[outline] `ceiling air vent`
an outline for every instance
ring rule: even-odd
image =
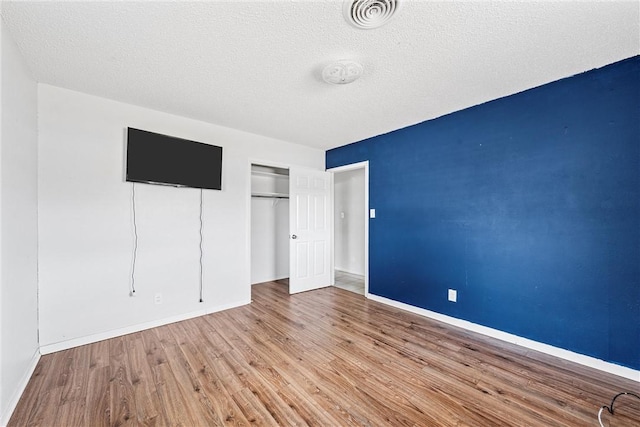
[[[380,27],[390,20],[392,16],[396,13],[400,5],[400,0],[346,0],[344,4],[344,12],[347,22],[356,27],[362,29],[372,29]]]

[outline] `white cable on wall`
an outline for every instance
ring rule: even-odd
[[[132,191],[131,195],[132,211],[133,227],[134,235],[132,257],[130,297],[136,296],[135,281],[135,274],[137,255],[138,240],[136,212],[135,195],[135,183],[132,183]],[[199,236],[200,234],[199,249],[200,252],[199,257],[199,302],[203,303],[203,224],[203,190],[200,189],[199,223]]]

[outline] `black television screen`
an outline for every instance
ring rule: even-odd
[[[222,147],[207,144],[159,134],[128,127],[127,138],[126,181],[221,190],[222,160]]]

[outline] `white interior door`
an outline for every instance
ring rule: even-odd
[[[332,212],[330,195],[332,174],[322,171],[292,167],[289,174],[290,196],[290,266],[289,293],[295,293],[330,286],[331,277],[330,256],[331,252],[331,237],[330,216]]]

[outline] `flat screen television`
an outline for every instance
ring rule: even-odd
[[[128,127],[127,136],[126,181],[176,186],[221,190],[222,170],[222,147],[206,144]]]

